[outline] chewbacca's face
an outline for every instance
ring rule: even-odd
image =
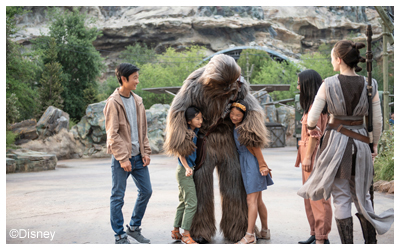
[[[206,95],[207,95],[213,98],[219,98],[223,99],[230,98],[236,96],[241,87],[238,79],[241,73],[241,69],[232,57],[225,55],[221,54],[213,57],[210,61],[205,67],[205,71],[203,73],[201,77],[201,81],[205,87]]]

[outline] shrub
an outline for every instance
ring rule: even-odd
[[[374,164],[375,174],[375,178],[374,176],[375,181],[379,180],[383,180],[390,181],[394,179],[394,126],[390,126],[389,130],[384,131],[381,137],[380,141],[378,145],[378,151],[379,153],[375,160]]]
[[[11,131],[8,131],[7,129],[6,134],[6,146],[7,150],[9,148],[15,148],[15,145],[14,145],[16,137],[17,137],[17,134]]]

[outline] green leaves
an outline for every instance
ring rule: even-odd
[[[374,180],[384,180],[389,181],[394,180],[394,126],[389,126],[389,129],[383,132],[378,145],[378,151],[379,153],[375,160],[374,166],[375,174]]]
[[[97,101],[97,88],[96,90],[97,81],[105,67],[105,65],[99,53],[95,48],[92,43],[101,33],[96,27],[90,28],[86,26],[94,21],[88,18],[85,13],[80,13],[78,8],[74,8],[72,12],[67,11],[63,13],[57,8],[49,9],[49,15],[52,21],[49,28],[49,34],[51,38],[55,39],[57,46],[57,60],[62,66],[66,79],[62,83],[64,90],[61,95],[64,100],[64,111],[70,114],[70,117],[80,119],[85,113],[87,105]]]

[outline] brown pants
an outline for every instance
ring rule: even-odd
[[[311,231],[310,230],[310,235],[315,235],[316,240],[321,240],[328,239],[328,235],[331,230],[332,218],[332,212],[331,201],[330,197],[327,201],[323,199],[316,201],[309,199],[304,199],[306,213],[309,223]],[[312,171],[306,172],[302,169],[302,175],[303,185],[309,177]]]

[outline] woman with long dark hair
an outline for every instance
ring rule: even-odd
[[[331,61],[334,71],[339,71],[339,74],[326,78],[318,92],[308,116],[307,126],[311,134],[320,132],[316,126],[321,112],[327,103],[330,117],[321,145],[318,151],[315,166],[308,180],[297,193],[304,198],[313,200],[328,199],[332,193],[333,202],[335,209],[335,218],[342,244],[353,244],[353,223],[351,211],[351,203],[354,202],[358,212],[356,214],[360,221],[365,243],[376,244],[376,233],[383,234],[389,230],[394,220],[394,210],[390,209],[379,215],[375,214],[369,192],[373,177],[373,161],[377,154],[377,145],[382,131],[382,117],[376,79],[372,79],[372,112],[368,111],[367,82],[365,77],[355,74],[363,69],[356,65],[360,62],[365,62],[365,58],[361,57],[359,50],[365,47],[365,43],[355,43],[351,41],[343,40],[336,43],[331,52]],[[369,146],[369,140],[363,120],[366,115],[373,115],[373,130],[374,151],[372,154]]]
[[[297,87],[300,91],[300,104],[304,112],[301,121],[302,125],[301,140],[298,142],[299,146],[295,167],[302,165],[302,178],[303,184],[307,181],[313,168],[317,151],[322,134],[323,133],[316,133],[315,135],[311,136],[308,132],[307,126],[308,114],[311,108],[318,90],[322,83],[322,78],[316,71],[309,69],[310,70],[305,70],[298,74],[298,83]],[[323,199],[315,201],[308,199],[304,199],[305,208],[307,217],[310,227],[310,238],[304,241],[299,241],[299,244],[329,244],[328,235],[331,230],[332,216],[331,200],[330,199]],[[325,106],[318,120],[317,125],[320,131],[324,131],[328,121],[327,107]]]

